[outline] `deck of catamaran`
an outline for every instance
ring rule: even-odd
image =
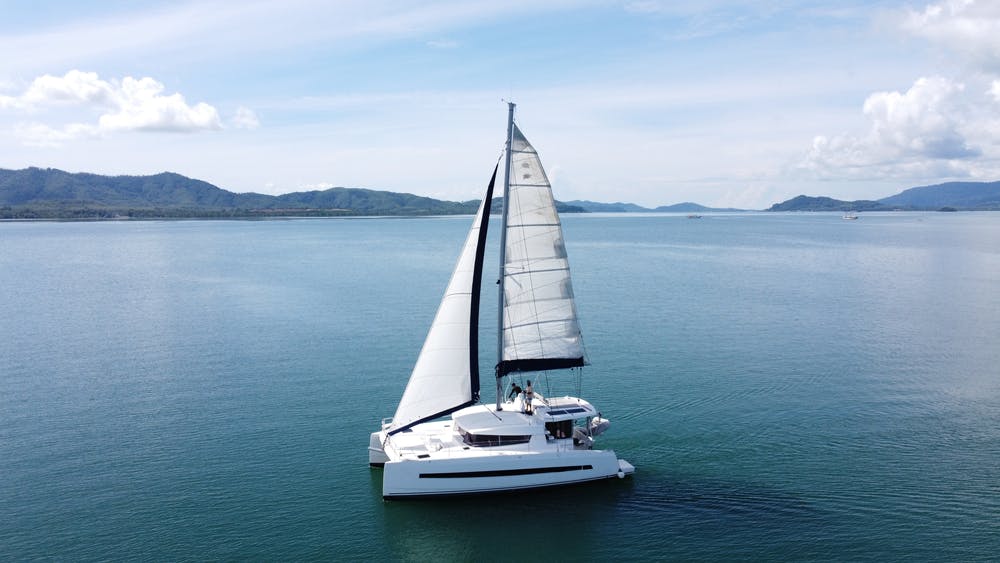
[[[457,411],[450,419],[421,424],[388,437],[386,430],[391,427],[391,421],[383,421],[383,431],[371,434],[370,463],[385,470],[383,496],[395,497],[492,492],[575,483],[624,476],[633,473],[634,467],[610,450],[593,450],[594,437],[608,428],[609,422],[586,400],[573,397],[545,398],[536,392],[530,413],[521,396],[501,404],[500,411],[492,404],[480,404]]]

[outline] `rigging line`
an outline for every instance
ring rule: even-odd
[[[527,269],[507,274],[508,277],[522,276],[527,274],[569,271],[568,265],[567,267],[536,269]],[[538,287],[544,287],[554,285],[561,282],[554,281],[548,284],[543,284]],[[545,258],[548,260],[555,260],[561,258]]]
[[[498,421],[502,422],[503,420],[496,412],[487,408],[486,410],[492,414]]]
[[[509,224],[509,226],[514,227],[554,227],[562,225],[558,221],[553,223],[529,223]],[[543,208],[540,206],[534,209],[535,210]],[[539,234],[534,236],[540,236]]]
[[[514,325],[508,325],[505,330],[509,330],[531,326],[536,326],[544,324],[563,323],[567,322],[568,318],[561,318],[549,320],[538,320],[537,316],[536,314],[536,318],[532,319],[527,322]],[[540,344],[543,339],[539,339]]]

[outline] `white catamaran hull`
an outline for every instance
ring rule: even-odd
[[[585,424],[589,419],[607,427],[610,423],[605,419],[595,417],[597,411],[587,401],[571,397],[547,399],[540,396],[533,414],[524,413],[521,401],[507,402],[499,413],[490,405],[477,405],[454,413],[451,419],[420,424],[403,433],[388,435],[386,430],[370,434],[369,465],[383,468],[383,498],[389,498],[488,493],[573,484],[611,478],[621,478],[634,472],[634,466],[618,458],[613,450],[591,450],[593,426]],[[514,440],[508,445],[487,444],[483,441]],[[575,425],[573,417],[580,417]]]
[[[620,461],[612,450],[597,451],[563,452],[559,454],[526,454],[494,455],[460,459],[390,461],[383,466],[383,498],[490,493],[542,487],[565,485],[625,476],[633,468],[626,462]]]

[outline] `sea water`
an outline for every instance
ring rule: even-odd
[[[566,215],[563,222],[590,366],[581,375],[552,373],[535,380],[542,394],[583,393],[613,424],[598,442],[638,467],[631,478],[563,489],[434,501],[382,501],[380,472],[367,466],[368,436],[396,406],[471,222],[471,217],[70,223],[0,223],[0,560],[203,560],[207,559],[540,560],[694,559],[991,560],[1000,552],[1000,213],[871,213],[849,222],[834,214],[750,214],[704,215]],[[484,286],[481,352],[484,400],[492,401],[495,352],[495,254],[488,255]]]

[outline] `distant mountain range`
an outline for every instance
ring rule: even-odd
[[[278,196],[253,193],[233,193],[203,181],[168,172],[147,176],[109,176],[86,173],[71,173],[56,169],[29,168],[21,170],[0,169],[0,218],[45,218],[202,217],[331,216],[369,215],[425,215],[474,214],[480,201],[451,202],[409,194],[367,189],[338,187],[323,190],[290,193]],[[580,213],[600,211],[650,212],[655,211],[705,211],[711,209],[692,203],[649,209],[633,204],[605,204],[594,202],[556,202],[560,213]],[[500,212],[503,197],[493,199],[491,212]]]
[[[0,218],[55,218],[127,216],[138,217],[206,217],[292,215],[413,215],[474,213],[479,201],[449,202],[415,195],[356,188],[332,188],[327,190],[290,193],[279,196],[250,193],[236,194],[205,182],[169,172],[148,176],[107,176],[84,173],[70,173],[54,169],[29,168],[22,170],[0,170]]]
[[[566,203],[583,209],[588,212],[615,212],[619,213],[626,212],[644,213],[653,212],[673,212],[680,213],[703,212],[724,212],[745,211],[740,209],[728,208],[711,208],[695,203],[687,202],[653,208],[647,208],[635,204],[618,202],[614,203],[603,203],[584,200],[573,200]]]
[[[168,172],[147,176],[108,176],[85,173],[71,173],[55,169],[28,168],[23,170],[0,169],[0,218],[23,218],[220,217],[423,215],[475,214],[480,201],[451,202],[409,194],[358,188],[337,187],[319,191],[297,192],[276,196],[253,193],[234,193],[205,182]],[[557,201],[557,209],[563,213],[586,212],[581,208]],[[498,212],[503,198],[494,198],[492,210]]]
[[[337,187],[319,191],[294,192],[278,196],[253,193],[233,193],[203,181],[168,172],[147,176],[108,176],[85,173],[71,173],[55,169],[28,168],[21,170],[0,169],[0,219],[80,219],[134,217],[256,217],[281,216],[419,215],[474,214],[480,201],[451,202],[410,194],[358,188]],[[1000,209],[1000,183],[954,182],[913,188],[880,200],[842,201],[825,197],[800,196],[772,206],[768,211],[837,211],[971,209]],[[663,212],[692,213],[742,210],[728,208],[712,208],[689,202],[651,208],[623,202],[609,203],[577,200],[556,203],[560,212],[608,212],[631,213]],[[499,212],[502,198],[494,198],[492,212]]]
[[[898,194],[877,200],[842,201],[826,197],[813,197],[802,195],[771,206],[767,211],[879,211],[902,210],[1000,210],[1000,181],[995,182],[954,182],[910,188]]]

